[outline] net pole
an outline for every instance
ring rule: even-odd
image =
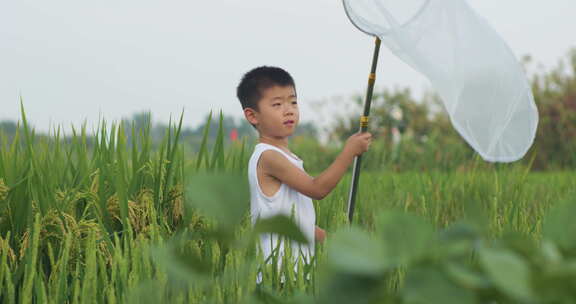
[[[364,112],[360,119],[360,132],[366,132],[368,128],[369,117],[373,91],[376,75],[376,71],[381,40],[377,37],[375,43],[374,51],[372,59],[371,71],[368,80],[368,84],[364,106]],[[353,221],[353,217],[355,208],[355,203],[360,176],[361,162],[362,158],[361,155],[355,157],[354,161],[352,182],[349,194],[348,205],[348,217],[350,225]]]

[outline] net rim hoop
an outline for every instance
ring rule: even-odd
[[[432,0],[425,0],[425,2],[418,10],[414,15],[405,22],[399,26],[388,30],[381,34],[382,36],[387,35],[392,32],[400,28],[402,28],[408,25],[413,22],[416,18],[420,16],[425,9],[427,8],[431,1]],[[373,37],[378,38],[379,36],[373,33],[368,32],[363,29],[357,24],[356,23],[350,15],[346,7],[347,7],[346,2],[349,0],[342,0],[342,4],[347,17],[350,21],[357,29],[366,34]]]

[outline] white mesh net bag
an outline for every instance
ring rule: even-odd
[[[349,18],[356,27],[367,34],[379,37],[382,41],[395,55],[428,78],[440,96],[453,125],[465,140],[487,161],[510,162],[522,158],[533,143],[538,121],[538,114],[530,87],[522,68],[502,38],[463,0],[343,0],[344,7]]]

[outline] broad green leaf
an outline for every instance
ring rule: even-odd
[[[245,176],[224,173],[214,174],[205,173],[191,176],[188,180],[188,184],[186,190],[186,201],[188,205],[198,210],[203,214],[211,218],[216,219],[221,226],[226,229],[231,229],[238,224],[248,211],[249,205],[249,200],[248,185]]]
[[[562,256],[556,245],[556,244],[546,240],[543,240],[539,249],[541,255],[547,263],[558,263],[562,260]]]
[[[371,275],[379,275],[386,269],[387,263],[385,259],[383,243],[381,239],[375,237],[371,237],[365,232],[353,227],[348,230],[341,231],[332,236],[328,244],[328,261],[331,267],[340,272],[352,274]]]
[[[379,298],[382,294],[383,283],[380,277],[368,276],[361,274],[341,273],[335,272],[328,277],[325,285],[321,288],[317,303],[324,304],[347,304],[351,303],[358,304],[385,303],[398,303],[397,301],[387,302],[382,302]]]
[[[150,249],[151,256],[157,264],[164,267],[173,278],[182,281],[206,280],[210,274],[211,265],[211,261],[203,257],[199,248],[196,240],[189,239],[184,235],[176,235],[168,242]]]
[[[490,286],[490,282],[482,275],[471,270],[467,268],[463,265],[452,262],[450,262],[445,265],[445,270],[447,274],[453,281],[457,282],[460,286],[471,289],[475,289],[486,288]]]
[[[377,222],[378,233],[382,238],[384,242],[384,253],[383,257],[387,264],[394,266],[407,263],[413,260],[421,257],[431,252],[431,247],[434,243],[435,235],[432,227],[428,222],[421,218],[402,212],[393,212],[387,212],[378,217]]]
[[[457,257],[470,255],[474,247],[475,241],[479,238],[479,234],[475,226],[464,222],[457,222],[446,229],[439,234],[438,254],[444,257]]]
[[[503,249],[496,249],[484,248],[479,251],[480,262],[487,275],[500,290],[513,298],[520,300],[528,300],[533,299],[530,283],[530,272],[529,265],[519,256],[513,252]]]
[[[422,267],[408,270],[406,281],[404,287],[401,291],[405,303],[418,304],[460,304],[477,303],[474,294],[469,290],[456,285],[451,282],[442,271],[430,266],[424,266]]]
[[[300,243],[308,243],[306,238],[299,228],[289,217],[283,215],[280,215],[269,218],[263,219],[259,219],[256,223],[254,229],[254,233],[273,233],[287,238]]]
[[[573,217],[576,212],[576,204],[567,202],[555,207],[553,207],[549,213],[545,217],[542,230],[543,230],[543,237],[546,239],[556,243],[561,249],[568,250],[572,250],[576,249],[576,222]]]

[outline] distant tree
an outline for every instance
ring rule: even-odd
[[[403,137],[410,137],[420,141],[430,137],[432,132],[444,132],[448,126],[442,122],[447,119],[445,114],[441,109],[440,102],[437,96],[433,94],[429,94],[421,101],[416,100],[412,95],[410,89],[404,88],[405,89],[394,90],[384,89],[374,92],[372,100],[369,124],[369,131],[373,134],[376,139],[383,140],[390,143],[396,131]],[[358,132],[360,123],[358,115],[351,116],[347,115],[339,117],[331,129],[331,139],[345,141],[351,134]],[[352,97],[352,101],[350,103],[356,106],[354,113],[360,113],[363,108],[364,97],[357,95]]]
[[[13,121],[9,120],[2,120],[4,121],[0,121],[0,131],[4,133],[5,135],[12,136],[16,133],[17,127],[17,123]]]
[[[559,169],[576,168],[576,49],[572,49],[565,60],[561,60],[555,68],[548,72],[534,75],[532,79],[532,89],[539,112],[540,119],[534,147],[532,151],[535,158],[534,167],[538,169],[547,169],[553,167]],[[531,59],[526,59],[529,64]]]
[[[312,122],[300,122],[294,134],[294,136],[304,136],[316,139],[318,138],[318,129],[316,125]]]

